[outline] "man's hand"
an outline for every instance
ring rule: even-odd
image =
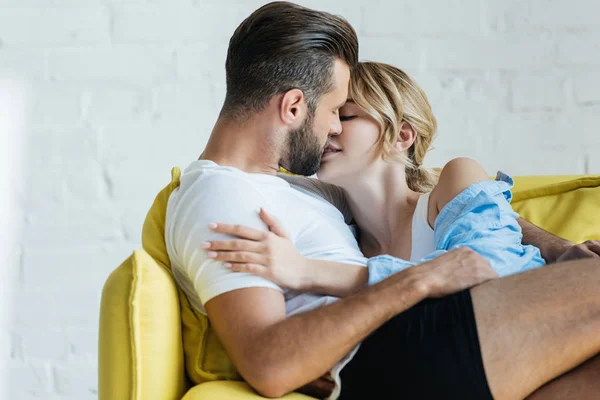
[[[412,268],[418,275],[418,279],[422,279],[428,297],[443,297],[478,285],[492,279],[498,278],[497,274],[491,267],[488,261],[476,252],[466,247],[462,247],[450,251],[441,255],[433,260]]]
[[[568,249],[557,258],[556,262],[562,262],[570,260],[580,259],[585,258],[596,258],[600,257],[600,241],[596,240],[589,240],[582,243],[570,246]]]

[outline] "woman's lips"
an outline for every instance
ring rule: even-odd
[[[329,148],[326,148],[323,153],[321,160],[329,158],[342,151],[338,149]]]

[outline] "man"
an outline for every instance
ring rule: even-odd
[[[558,395],[578,379],[593,383],[591,374],[600,367],[600,263],[597,258],[558,264],[502,279],[489,280],[495,275],[487,262],[471,250],[459,249],[397,274],[350,297],[336,301],[312,294],[284,292],[271,282],[250,274],[234,273],[220,262],[209,259],[201,243],[219,238],[208,227],[214,221],[238,224],[266,230],[256,210],[264,206],[282,222],[298,250],[307,257],[364,265],[365,261],[351,232],[331,205],[295,190],[275,175],[280,166],[300,175],[315,174],[329,137],[342,131],[337,111],[347,99],[350,70],[358,61],[358,44],[355,32],[344,19],[287,3],[272,3],[257,10],[237,28],[230,41],[226,64],[227,93],[224,105],[203,155],[187,168],[169,201],[165,236],[175,278],[195,308],[206,314],[236,367],[245,380],[263,396],[277,397],[306,385],[313,388],[327,382],[319,378],[330,371],[335,379],[330,398],[373,398],[406,396],[428,398],[524,398],[559,376],[563,376],[534,395]],[[525,240],[540,247],[547,258],[567,257],[579,248],[565,252],[567,243],[547,235],[553,242],[539,240],[540,231],[524,222]],[[424,327],[418,343],[404,340],[408,326]]]

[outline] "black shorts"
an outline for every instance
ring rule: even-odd
[[[486,379],[473,309],[472,301],[469,289],[450,296],[438,299],[427,299],[393,318],[364,340],[355,356],[341,371],[342,390],[340,400],[355,399],[493,399]]]

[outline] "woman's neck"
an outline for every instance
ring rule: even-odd
[[[347,194],[349,204],[355,221],[360,228],[360,248],[369,256],[376,254],[389,254],[399,247],[400,241],[408,239],[405,235],[412,225],[412,221],[417,201],[420,194],[409,189],[406,183],[406,178],[403,166],[399,165],[387,164],[383,170],[364,175],[361,179],[353,181],[351,185],[343,186]]]

